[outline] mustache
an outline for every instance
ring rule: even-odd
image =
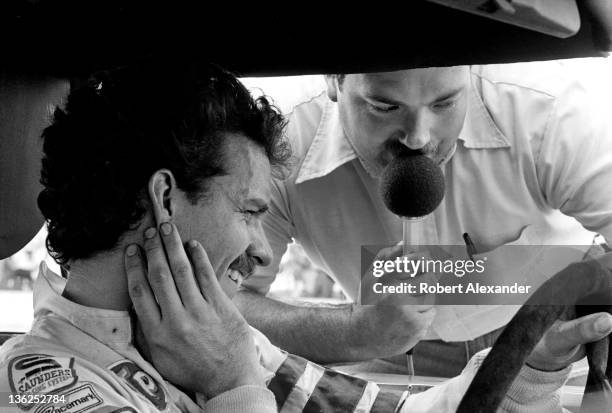
[[[383,146],[383,150],[390,154],[394,157],[400,157],[420,155],[432,156],[436,154],[437,150],[437,145],[431,142],[429,142],[421,148],[417,149],[411,149],[407,147],[403,144],[397,140],[387,140]]]
[[[253,258],[244,253],[235,260],[230,264],[229,268],[236,271],[240,272],[243,278],[245,279],[253,274],[257,265],[257,261]]]

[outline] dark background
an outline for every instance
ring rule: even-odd
[[[591,22],[580,1],[582,25],[578,34],[567,39],[560,39],[420,0],[407,0],[395,3],[359,2],[344,4],[330,1],[320,4],[316,2],[257,2],[255,6],[245,6],[232,2],[165,3],[155,4],[121,1],[42,1],[6,0],[0,3],[0,70],[23,73],[49,74],[64,77],[80,76],[96,70],[122,65],[146,56],[165,56],[169,58],[196,58],[215,62],[243,76],[365,72],[417,67],[541,60],[602,55],[594,45]]]

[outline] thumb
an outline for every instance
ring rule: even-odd
[[[612,315],[605,313],[595,313],[583,317],[561,323],[556,331],[553,332],[548,343],[552,352],[558,354],[567,353],[577,346],[602,339],[612,332]]]

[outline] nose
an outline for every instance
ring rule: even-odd
[[[403,128],[402,135],[399,140],[405,146],[412,150],[417,150],[423,148],[430,140],[430,136],[428,124],[425,114],[419,113],[405,121]]]
[[[262,224],[259,222],[253,230],[251,243],[248,249],[247,248],[247,253],[256,261],[258,266],[266,266],[271,263],[272,255],[272,250],[263,230]]]

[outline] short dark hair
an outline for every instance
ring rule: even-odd
[[[174,174],[178,187],[185,192],[193,204],[206,194],[207,178],[225,174],[225,140],[229,133],[240,133],[263,148],[275,172],[291,156],[283,134],[286,123],[280,112],[263,97],[255,100],[234,75],[212,64],[147,62],[96,75],[85,85],[71,91],[64,107],[55,109],[51,125],[44,130],[41,181],[44,187],[38,198],[38,205],[48,224],[47,249],[58,263],[65,264],[70,260],[90,257],[96,253],[114,248],[122,235],[136,226],[142,218],[147,207],[146,188],[151,175],[159,169],[167,168]]]

